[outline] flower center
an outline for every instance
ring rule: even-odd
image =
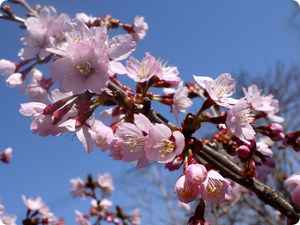
[[[180,189],[179,194],[184,197],[191,198],[193,194],[193,192],[191,188],[189,187],[184,187]]]
[[[91,65],[89,61],[85,61],[85,63],[82,63],[76,64],[74,61],[73,66],[82,76],[87,78],[88,77],[93,73],[94,73],[94,70]],[[80,58],[82,58],[81,56]],[[86,58],[85,56],[84,58]],[[72,76],[72,73],[71,74]]]
[[[134,152],[135,149],[139,147],[143,147],[145,146],[145,142],[144,138],[139,137],[137,134],[133,135],[131,134],[127,134],[129,135],[125,135],[126,141],[122,142],[127,146],[127,148],[130,152]]]
[[[223,183],[217,180],[215,180],[209,179],[208,184],[206,188],[206,192],[208,193],[208,196],[212,196],[215,197],[220,194],[222,194],[221,190],[222,190]]]
[[[162,158],[165,158],[165,154],[167,153],[171,153],[174,150],[175,146],[173,142],[167,139],[162,139],[159,141],[163,144],[164,148],[163,146],[161,150],[159,150],[159,154],[160,153]]]
[[[218,98],[222,97],[224,95],[229,96],[236,92],[235,87],[235,83],[236,83],[231,77],[229,74],[224,74],[223,76],[219,76],[215,81],[215,91]]]

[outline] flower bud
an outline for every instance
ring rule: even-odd
[[[200,184],[206,179],[207,175],[207,171],[205,167],[206,166],[204,166],[200,164],[192,164],[188,166],[185,173],[186,174],[186,178],[190,183],[195,184]]]
[[[250,150],[247,146],[243,145],[241,146],[237,149],[237,153],[239,157],[239,158],[243,159],[247,159],[250,154]]]

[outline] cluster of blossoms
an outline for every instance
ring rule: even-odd
[[[27,46],[19,51],[21,62],[11,62],[4,59],[0,60],[0,72],[5,75],[6,84],[11,87],[20,86],[20,91],[25,92],[33,102],[21,104],[20,113],[33,119],[30,128],[33,133],[42,136],[58,136],[66,132],[75,133],[89,154],[95,147],[100,147],[103,152],[108,150],[112,159],[127,162],[137,162],[137,168],[145,167],[149,161],[163,163],[171,170],[179,169],[184,164],[183,174],[178,180],[174,188],[180,202],[188,203],[199,198],[204,202],[217,203],[231,199],[231,184],[211,165],[194,157],[202,150],[202,146],[220,143],[234,161],[242,167],[242,174],[246,177],[264,180],[275,166],[270,140],[275,142],[282,141],[284,145],[292,145],[297,152],[299,148],[299,132],[284,135],[282,127],[279,123],[284,119],[277,115],[280,103],[271,95],[264,96],[255,85],[243,89],[245,97],[235,99],[231,97],[235,92],[235,81],[227,72],[214,79],[204,76],[194,76],[195,82],[184,85],[179,76],[177,67],[167,65],[161,58],[157,59],[147,52],[144,58],[140,60],[130,56],[137,47],[137,42],[144,38],[148,26],[143,17],[136,17],[132,25],[124,24],[108,15],[98,18],[81,13],[71,20],[67,14],[58,15],[53,7],[36,7],[34,13],[24,21],[26,32],[22,42]],[[90,175],[86,182],[78,178],[71,180],[71,196],[92,197],[90,213],[85,215],[76,210],[76,220],[78,224],[90,224],[89,219],[93,216],[100,220],[116,224],[129,220],[133,225],[139,224],[140,213],[136,210],[129,216],[125,215],[118,206],[114,214],[109,208],[113,205],[109,200],[97,198],[95,190],[100,188],[102,198],[108,197],[113,189],[112,180],[108,174],[99,175],[96,182]],[[169,106],[179,124],[179,114],[191,106],[193,97],[202,97],[204,101],[197,114],[188,113],[179,128],[169,123],[154,111],[150,101],[156,101]],[[36,211],[25,221],[55,221],[54,224],[64,224],[61,220],[53,216],[39,198],[35,200],[22,198],[30,211]],[[211,140],[196,139],[193,135],[206,122],[218,125],[219,133],[214,135]],[[116,76],[125,74],[136,83],[135,91],[121,83]],[[50,78],[45,77],[35,66],[51,62]],[[112,28],[121,28],[129,33],[108,37]],[[256,141],[256,133],[270,138]],[[163,88],[163,94],[154,94],[153,89]],[[103,109],[97,120],[96,110],[102,107],[111,107]],[[30,74],[30,83],[26,85],[26,77]],[[263,118],[269,122],[266,126],[261,122]],[[189,221],[197,221],[203,219],[194,217]],[[212,108],[213,115],[205,111]],[[110,118],[110,124],[102,122]],[[34,216],[41,213],[42,219]],[[126,66],[121,62],[127,58]],[[263,125],[255,127],[255,122]],[[293,199],[298,204],[298,197]],[[2,153],[2,157],[10,158]],[[297,193],[298,188],[292,193]]]
[[[180,177],[175,186],[175,190],[177,193],[178,198],[181,202],[188,203],[195,200],[200,194],[203,200],[209,202],[213,203],[217,203],[225,200],[226,194],[229,195],[231,191],[231,187],[229,182],[220,175],[217,171],[213,170],[206,171],[205,165],[197,164],[191,164],[187,166],[184,175]]]
[[[70,192],[73,197],[80,196],[84,200],[86,196],[91,198],[89,214],[83,214],[77,210],[75,211],[76,217],[75,217],[77,224],[82,225],[88,225],[100,223],[102,220],[108,223],[112,223],[118,225],[125,224],[125,220],[129,222],[133,225],[139,225],[141,215],[138,209],[133,210],[130,215],[124,214],[122,210],[119,206],[116,206],[116,212],[113,212],[111,208],[113,204],[110,200],[105,199],[110,196],[112,191],[114,190],[113,181],[109,173],[102,174],[104,175],[99,174],[97,181],[94,181],[92,176],[90,174],[87,178],[87,181],[85,182],[80,178],[71,179],[70,182],[72,186]],[[89,219],[94,218],[96,219],[95,223],[91,223]],[[101,193],[101,198],[98,197],[99,193]]]

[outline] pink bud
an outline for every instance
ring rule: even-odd
[[[269,128],[272,132],[277,133],[283,132],[284,128],[279,124],[275,123],[271,123],[269,126]]]
[[[250,149],[246,146],[245,145],[241,145],[237,150],[237,155],[238,153],[239,158],[243,159],[247,159],[250,153]]]
[[[200,184],[206,179],[207,175],[207,171],[205,167],[206,166],[204,166],[200,164],[192,164],[188,166],[186,170],[186,179],[191,183],[196,184]]]

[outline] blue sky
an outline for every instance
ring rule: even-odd
[[[124,23],[131,23],[136,15],[144,16],[149,25],[149,30],[144,41],[140,42],[133,56],[140,59],[149,51],[155,58],[160,56],[179,68],[181,78],[186,81],[193,81],[192,75],[203,75],[215,77],[222,73],[238,71],[242,68],[253,73],[263,73],[275,65],[279,61],[289,65],[297,64],[299,60],[299,33],[290,27],[289,21],[293,13],[300,13],[296,3],[291,0],[253,0],[249,1],[241,0],[215,0],[207,1],[191,0],[187,1],[173,0],[153,0],[149,1],[137,0],[117,0],[113,1],[95,0],[82,1],[78,0],[53,0],[43,1],[29,0],[29,4],[53,5],[59,13],[65,12],[72,17],[78,12],[83,12],[101,17],[107,13],[119,19]],[[18,90],[7,87],[2,77],[0,84],[1,114],[1,136],[0,149],[4,149],[9,146],[13,148],[13,159],[9,165],[0,164],[1,175],[0,194],[1,201],[6,207],[6,213],[15,214],[19,217],[19,222],[25,215],[25,207],[21,199],[21,194],[31,197],[41,196],[50,207],[55,215],[64,217],[67,224],[74,224],[74,210],[78,209],[83,212],[87,212],[89,202],[85,201],[87,205],[83,207],[80,199],[72,199],[69,193],[69,179],[79,177],[85,178],[88,173],[94,174],[110,172],[115,179],[115,186],[122,189],[123,183],[116,181],[126,174],[126,170],[134,167],[130,164],[114,161],[98,149],[88,155],[78,140],[70,135],[63,135],[57,138],[49,137],[44,138],[31,134],[29,127],[31,121],[18,113],[20,103],[29,102],[25,95],[18,95]],[[0,57],[13,61],[18,61],[17,52],[22,46],[20,39],[24,33],[17,24],[7,21],[0,21]],[[112,197],[113,202],[127,208],[138,205],[123,191],[114,191]],[[18,6],[14,6],[18,15],[23,16],[24,11]],[[197,112],[197,104],[189,109],[193,112]],[[46,69],[42,71],[48,76],[50,70]],[[168,110],[164,110],[163,114],[168,116]],[[145,216],[143,224],[147,224]]]

